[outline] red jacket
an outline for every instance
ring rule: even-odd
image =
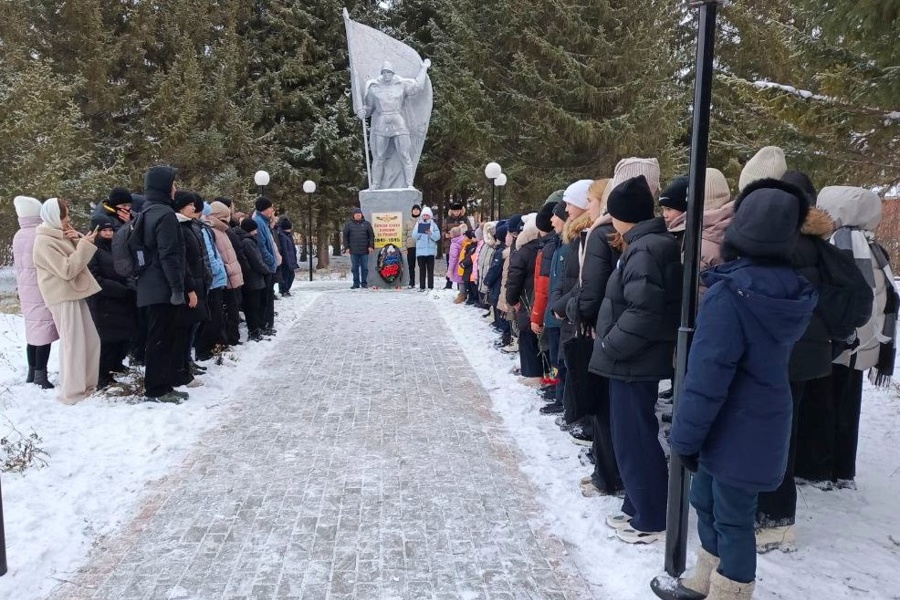
[[[544,323],[544,319],[549,298],[549,293],[550,277],[541,275],[541,266],[543,255],[543,248],[537,253],[534,275],[534,300],[531,312],[530,319],[531,323],[543,327]]]

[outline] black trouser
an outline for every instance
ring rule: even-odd
[[[113,371],[121,367],[123,360],[126,356],[130,341],[126,340],[110,342],[101,340],[101,346],[99,366],[99,382],[104,383],[108,383],[112,378]]]
[[[216,346],[225,345],[224,324],[225,319],[224,312],[224,287],[208,291],[207,303],[210,319],[202,323],[197,336],[195,346],[198,360],[206,360],[210,358]]]
[[[420,289],[426,289],[426,282],[427,284],[427,289],[434,289],[434,276],[435,256],[420,256],[416,258],[419,268],[419,285]]]
[[[147,317],[148,307],[139,307],[136,312],[137,326],[137,333],[130,350],[133,361],[140,364],[144,363],[146,344],[147,346]]]
[[[290,292],[295,276],[295,271],[289,267],[282,265],[278,267],[281,276],[280,276],[278,285],[280,294],[285,294],[286,292]]]
[[[416,281],[416,276],[415,278],[417,260],[416,255],[416,247],[407,248],[407,256],[408,274],[409,272],[408,281],[408,285],[411,287],[415,285]]]
[[[808,388],[801,404],[796,465],[797,476],[816,481],[851,480],[855,478],[863,379],[863,372],[847,366],[835,364],[830,377],[808,382],[815,385],[815,389]]]
[[[256,290],[251,290],[243,289],[242,293],[243,309],[248,329],[249,334],[251,338],[258,337],[264,326],[262,303],[264,293],[264,289]]]
[[[275,283],[275,275],[271,274],[266,277],[265,286],[261,301],[261,305],[263,325],[263,329],[274,329],[274,321]]]
[[[223,326],[226,344],[230,346],[238,344],[240,340],[239,326],[240,320],[241,288],[227,289],[223,291],[223,312],[224,322]]]
[[[176,373],[181,369],[180,363],[184,360],[180,342],[185,338],[184,328],[178,321],[178,315],[181,307],[168,304],[157,304],[147,307],[146,314],[147,336],[145,352],[145,375],[144,384],[146,396],[157,397],[170,393],[175,386]]]
[[[595,468],[592,474],[592,481],[597,488],[608,494],[615,494],[624,488],[619,471],[612,438],[609,390],[609,383],[607,379],[598,377],[597,382],[601,383],[602,389],[593,390],[603,398],[598,404],[598,412],[590,417],[593,431],[592,453],[595,459]]]
[[[759,494],[756,521],[756,527],[780,527],[794,524],[796,516],[797,493],[794,473],[797,449],[797,438],[799,418],[799,410],[808,382],[791,382],[791,392],[793,403],[793,411],[790,442],[786,470],[784,478],[778,489],[772,492],[763,492]]]
[[[51,348],[51,344],[49,344],[38,346],[27,344],[26,349],[26,353],[29,370],[46,370]]]
[[[544,376],[544,366],[540,350],[538,338],[535,333],[531,330],[529,321],[528,329],[519,329],[519,346],[520,364],[521,376],[529,378]]]

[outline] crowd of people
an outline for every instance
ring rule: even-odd
[[[874,238],[883,207],[876,193],[860,187],[830,186],[818,191],[805,174],[789,170],[782,149],[766,146],[744,165],[734,197],[725,176],[715,168],[706,170],[701,248],[700,306],[683,389],[672,415],[672,389],[660,383],[673,378],[682,299],[685,221],[688,203],[688,177],[678,177],[661,191],[658,160],[634,157],[620,161],[611,178],[580,180],[552,194],[536,212],[478,224],[455,204],[438,232],[429,210],[412,209],[407,250],[416,253],[421,290],[433,288],[432,262],[440,239],[447,255],[447,287],[457,287],[455,301],[481,308],[499,337],[495,345],[519,358],[518,375],[547,400],[539,413],[556,416],[556,424],[578,444],[590,446],[594,470],[580,480],[583,495],[621,496],[621,509],[605,519],[620,541],[630,544],[651,544],[665,539],[669,467],[660,438],[660,419],[670,422],[669,450],[693,474],[690,501],[698,516],[699,552],[694,570],[674,587],[655,590],[664,598],[749,599],[755,588],[757,552],[796,549],[797,483],[828,489],[855,489],[856,455],[864,374],[876,385],[885,385],[893,373],[898,302],[887,254]]]
[[[72,225],[72,207],[59,197],[43,201],[22,195],[13,199],[20,227],[14,238],[13,249],[18,291],[26,327],[28,381],[49,390],[57,386],[47,377],[51,343],[60,340],[58,393],[61,401],[72,405],[117,382],[116,376],[130,371],[129,366],[143,366],[143,395],[150,402],[181,403],[190,396],[185,389],[202,386],[203,362],[246,341],[261,341],[275,334],[275,285],[281,296],[289,296],[298,262],[290,221],[285,216],[277,220],[272,202],[267,197],[257,197],[252,214],[239,213],[230,198],[220,197],[208,203],[196,192],[177,189],[175,168],[157,165],[146,172],[142,195],[118,186],[94,208],[87,233],[79,231]],[[240,321],[246,321],[247,339],[241,340]]]

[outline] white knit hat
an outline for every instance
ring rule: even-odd
[[[756,181],[769,178],[774,179],[780,179],[787,170],[787,166],[784,153],[781,148],[774,146],[767,146],[758,151],[746,164],[740,175],[739,182],[739,191],[741,192],[749,185]]]
[[[26,196],[16,196],[14,199],[14,204],[17,216],[22,218],[29,217],[36,217],[40,216],[41,208],[41,202],[35,198]]]
[[[421,211],[421,216],[423,217],[427,214],[428,217],[433,217],[433,213],[430,207],[426,206],[424,206]]]
[[[577,207],[583,210],[588,210],[588,191],[594,180],[587,179],[580,180],[568,186],[564,192],[562,200],[566,203]]]
[[[704,200],[704,210],[714,210],[720,208],[729,202],[731,198],[731,192],[727,180],[722,172],[713,168],[706,168],[706,176]]]
[[[62,230],[61,211],[58,198],[51,198],[44,202],[41,208],[40,215],[44,224],[55,229]]]
[[[609,191],[624,182],[640,175],[644,176],[654,196],[659,192],[660,186],[660,167],[657,158],[639,158],[633,157],[621,160],[615,168],[614,174],[613,178],[608,187]]]

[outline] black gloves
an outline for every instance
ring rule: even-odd
[[[181,305],[185,304],[184,293],[180,291],[173,291],[170,298],[170,303],[175,306]]]
[[[681,462],[685,469],[692,473],[696,473],[698,469],[699,465],[699,453],[687,456],[683,455],[679,455]]]

